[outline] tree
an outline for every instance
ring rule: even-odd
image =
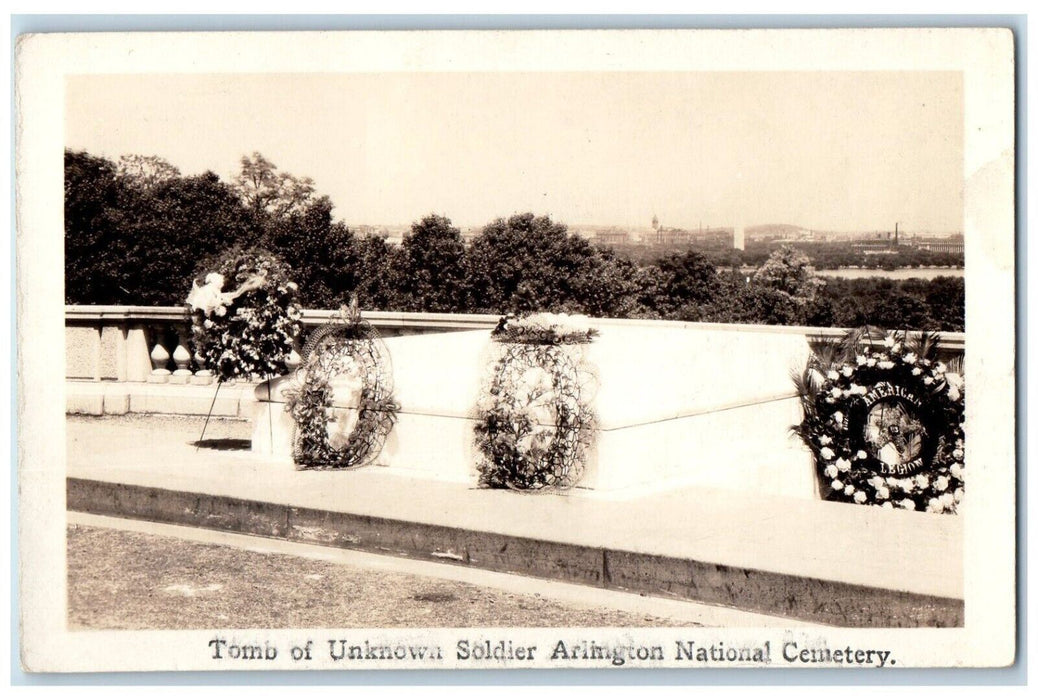
[[[124,155],[119,158],[117,169],[118,176],[143,189],[147,189],[180,176],[180,170],[167,161],[157,156]]]
[[[580,312],[595,315],[608,315],[624,304],[624,291],[613,286],[625,269],[612,254],[605,254],[581,237],[569,234],[565,225],[551,221],[550,217],[525,213],[490,222],[472,242],[465,257],[470,310],[490,313],[540,311]]]
[[[286,172],[278,172],[277,166],[258,152],[254,152],[251,157],[243,156],[241,160],[241,170],[235,181],[235,185],[245,205],[258,214],[263,213],[275,218],[303,211],[312,201],[315,191],[313,180],[307,177],[298,178]]]
[[[795,304],[789,295],[767,286],[741,283],[726,280],[722,288],[710,303],[698,309],[696,317],[689,317],[687,311],[680,312],[678,317],[684,320],[693,320],[711,322],[780,325],[793,325],[802,323],[802,309]]]
[[[587,305],[592,315],[620,318],[628,318],[644,315],[644,310],[638,302],[638,295],[641,288],[639,270],[629,259],[616,255],[612,249],[606,248],[598,253],[599,262],[588,270],[582,285]]]
[[[357,237],[343,222],[332,220],[333,204],[327,196],[317,196],[312,180],[307,177],[300,178],[277,170],[276,166],[258,152],[242,158],[241,171],[234,184],[242,201],[254,214],[262,231],[261,243],[292,266],[300,286],[300,300],[303,305],[312,308],[338,308],[356,294],[360,304],[366,308],[399,308],[398,297],[393,288],[390,264],[391,250],[382,238]]]
[[[356,237],[342,222],[334,222],[332,218],[332,203],[328,197],[319,197],[303,207],[279,216],[264,215],[265,231],[262,239],[263,245],[291,266],[300,289],[300,302],[304,307],[335,309],[348,301],[360,283],[361,272]]]
[[[393,284],[391,269],[391,261],[393,249],[382,236],[369,236],[354,239],[357,259],[357,284],[356,291],[359,302],[365,309],[382,310],[400,310],[402,305]]]
[[[210,252],[219,251],[231,246],[252,244],[256,236],[256,227],[250,212],[242,207],[233,189],[211,172],[194,176],[173,178],[159,183],[146,190],[136,190],[128,211],[124,212],[125,251],[119,267],[122,287],[131,292],[119,303],[140,304],[182,304],[190,288],[192,275],[198,260]]]
[[[499,313],[535,310],[538,305],[557,306],[553,295],[545,295],[543,288],[546,278],[551,277],[550,254],[568,234],[564,226],[554,223],[547,217],[536,217],[531,213],[512,216],[507,220],[500,218],[486,225],[478,236],[471,242],[466,261],[466,275],[471,292],[469,308],[483,312]]]
[[[870,303],[866,306],[864,323],[886,329],[923,330],[933,329],[935,325],[929,316],[929,310],[925,302],[913,296],[900,291],[896,291],[888,296],[872,299]]]
[[[392,259],[392,277],[403,309],[407,311],[454,312],[463,310],[465,305],[465,268],[464,261],[465,249],[458,229],[453,226],[450,219],[439,215],[431,214],[412,224],[410,233],[405,237]]]
[[[640,301],[645,308],[662,318],[684,318],[691,321],[696,316],[695,307],[708,304],[713,301],[721,288],[721,281],[713,264],[697,251],[689,250],[684,253],[674,253],[659,259],[654,265],[648,266],[643,274]]]
[[[120,287],[120,275],[128,242],[124,233],[124,221],[127,201],[133,194],[118,176],[116,166],[108,160],[82,152],[65,150],[64,159],[65,289],[66,303],[114,304],[130,295],[131,291]]]
[[[929,314],[932,320],[944,330],[953,331],[964,331],[965,284],[963,278],[942,277],[932,279],[925,293],[926,302],[929,307]]]
[[[755,316],[756,321],[772,324],[798,325],[807,323],[809,318],[820,319],[832,316],[830,307],[816,303],[817,293],[826,283],[816,276],[809,257],[801,251],[787,245],[783,245],[770,254],[768,258],[755,272],[748,287],[742,291],[744,309]]]
[[[788,245],[784,245],[771,254],[765,263],[759,267],[752,277],[752,282],[778,291],[788,295],[796,302],[802,304],[812,300],[824,282],[816,277],[810,259],[807,255]]]

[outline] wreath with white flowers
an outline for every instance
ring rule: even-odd
[[[593,440],[596,421],[591,405],[590,392],[593,376],[583,362],[581,346],[592,341],[597,334],[585,317],[556,314],[535,314],[522,319],[504,316],[492,334],[498,352],[480,398],[474,430],[476,446],[480,456],[477,466],[480,487],[507,488],[526,491],[565,489],[576,484],[583,474]]]
[[[315,469],[345,469],[368,464],[377,457],[394,424],[399,407],[393,397],[392,371],[388,351],[375,330],[360,318],[355,302],[342,312],[340,319],[320,327],[312,334],[303,350],[301,367],[294,377],[295,386],[285,391],[286,409],[292,416],[296,426],[293,444],[293,459],[300,467]]]
[[[965,394],[960,357],[947,364],[936,359],[937,335],[920,332],[911,338],[904,332],[874,333],[866,329],[850,332],[839,342],[817,340],[815,351],[802,374],[794,377],[804,414],[803,422],[793,428],[813,453],[823,496],[829,500],[937,513],[957,513],[964,496],[964,416]]]
[[[186,302],[191,315],[194,347],[205,368],[212,371],[219,381],[277,376],[287,373],[286,361],[293,350],[293,342],[300,330],[301,310],[296,302],[298,287],[290,278],[288,267],[272,254],[261,250],[232,249],[223,255],[213,270],[205,274],[203,280],[195,279]]]

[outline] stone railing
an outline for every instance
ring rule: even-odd
[[[195,384],[210,384],[213,378],[199,364],[191,351],[190,316],[183,307],[103,306],[66,306],[66,379]],[[482,315],[387,312],[365,312],[364,316],[384,337],[493,328],[497,321],[497,316]],[[327,323],[334,312],[327,310],[304,310],[302,319],[305,330]]]
[[[147,382],[154,368],[157,376],[172,378],[171,364],[177,370],[190,368],[193,359],[186,348],[190,345],[189,319],[182,308],[166,307],[87,306],[66,306],[66,379]],[[177,374],[178,382],[184,374]]]
[[[191,350],[190,316],[182,307],[104,306],[66,306],[66,378],[71,380],[137,382],[168,384],[211,384],[212,376],[199,365]],[[385,337],[430,333],[492,329],[496,324],[498,316],[482,314],[379,312],[364,312],[363,316]],[[608,320],[603,323],[622,325],[652,324],[679,327],[720,328],[751,333],[783,333],[806,334],[818,337],[838,337],[844,332],[839,329],[768,326],[744,324],[694,324],[674,321]],[[964,333],[946,333],[941,336],[938,354],[947,357],[964,352]],[[327,322],[334,312],[329,310],[303,310],[303,328],[313,328]]]

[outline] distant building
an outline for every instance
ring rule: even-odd
[[[733,234],[733,248],[739,250],[745,250],[745,228],[741,225],[737,225]]]
[[[618,245],[625,245],[630,243],[631,238],[629,232],[614,228],[596,232],[593,237],[594,242],[603,245],[613,246]]]
[[[892,254],[896,253],[896,244],[891,232],[872,232],[856,240],[851,240],[850,245],[854,248],[860,250],[867,255],[878,254]]]
[[[656,245],[667,246],[675,246],[688,245],[691,240],[691,234],[687,230],[679,229],[667,229],[661,226],[654,233],[650,238],[650,242]]]
[[[704,227],[701,222],[697,229],[689,230],[681,228],[669,228],[662,225],[655,213],[652,218],[652,229],[648,232],[642,230],[638,237],[639,242],[643,245],[669,247],[683,247],[697,244],[712,247],[723,247],[733,243],[734,229],[730,227]],[[634,237],[627,233],[625,242],[631,242]],[[740,227],[743,237],[743,247],[745,244],[745,236],[744,229]]]
[[[964,242],[961,240],[955,240],[913,239],[910,244],[917,249],[934,252],[960,254],[964,254]]]
[[[947,236],[908,234],[902,235],[897,224],[894,231],[878,232],[872,232],[858,237],[849,241],[850,245],[868,255],[895,254],[899,248],[908,247],[933,252],[960,254],[964,252],[963,240],[961,234]]]

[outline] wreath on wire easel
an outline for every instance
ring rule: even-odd
[[[479,486],[487,488],[506,488],[524,491],[562,490],[573,486],[580,481],[590,457],[597,421],[591,404],[596,378],[583,359],[582,346],[592,342],[599,332],[587,326],[587,318],[553,314],[535,314],[521,319],[504,317],[492,334],[497,356],[484,383],[477,409],[474,436],[478,454]]]
[[[349,306],[342,309],[338,317],[314,331],[303,348],[301,366],[295,377],[296,386],[286,391],[286,409],[294,419],[293,460],[303,469],[346,469],[365,465],[376,459],[395,423],[399,406],[393,396],[392,368],[389,353],[376,330],[361,318],[354,298]]]

